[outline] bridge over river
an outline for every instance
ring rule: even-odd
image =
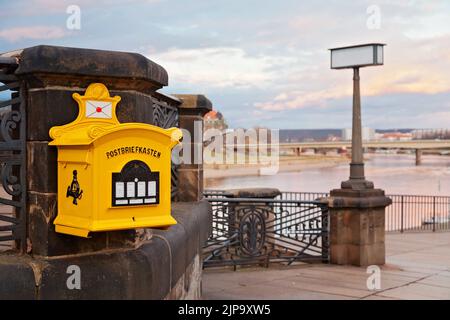
[[[450,140],[418,140],[396,141],[374,140],[363,141],[363,148],[382,149],[411,149],[415,150],[416,156],[416,165],[422,164],[421,163],[422,150],[450,150]],[[280,150],[293,150],[299,156],[303,148],[304,149],[334,149],[351,148],[351,141],[326,141],[322,142],[309,142],[287,143],[280,143]]]
[[[423,150],[450,150],[450,140],[415,140],[397,141],[375,140],[371,140],[369,141],[363,141],[363,147],[373,149],[392,149],[415,150],[416,158],[416,165],[420,165],[421,163],[422,154]],[[279,150],[292,150],[298,157],[304,149],[312,149],[316,150],[325,149],[342,149],[344,148],[351,149],[351,141],[313,141],[309,142],[302,142],[280,143],[279,146]],[[243,144],[234,144],[234,148],[237,152],[238,149],[250,151],[250,150],[258,149],[259,145],[254,143],[247,143]]]
[[[421,149],[419,150],[428,149],[435,149],[433,150],[442,149],[450,149],[450,140],[418,140],[396,141],[374,140],[368,141],[363,141],[363,146],[366,148],[399,149]],[[327,141],[323,142],[309,142],[287,143],[280,143],[280,148],[312,148],[316,149],[325,148],[329,149],[340,148],[344,147],[349,148],[351,147],[351,141]]]

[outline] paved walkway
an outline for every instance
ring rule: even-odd
[[[366,280],[370,275],[366,273],[366,268],[320,264],[308,265],[301,265],[290,267],[248,268],[236,271],[207,269],[204,274],[203,283],[203,299],[210,299],[450,299],[450,232],[439,232],[435,233],[421,233],[387,234],[386,241],[387,264],[381,268],[381,289],[374,291],[367,290]]]

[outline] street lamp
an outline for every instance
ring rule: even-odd
[[[352,159],[350,165],[350,175],[349,180],[342,182],[341,188],[346,189],[360,190],[373,188],[373,183],[366,180],[365,181],[363,155],[361,123],[361,109],[359,67],[383,65],[384,59],[383,48],[385,44],[377,43],[364,44],[330,49],[331,53],[331,69],[343,69],[352,68],[354,73],[353,80],[353,105],[352,128]]]
[[[373,183],[365,180],[362,143],[359,68],[369,66],[383,65],[383,52],[384,44],[376,43],[368,44],[331,49],[331,69],[338,69],[352,68],[354,73],[353,80],[353,108],[352,131],[352,159],[350,165],[350,179],[341,183],[341,188],[331,190],[328,199],[329,212],[330,248],[330,263],[343,265],[348,264],[360,266],[381,265],[385,263],[385,208],[392,203],[391,199],[385,196],[384,189],[375,189]]]

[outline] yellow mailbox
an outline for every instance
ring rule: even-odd
[[[119,96],[110,97],[108,89],[102,83],[92,83],[87,89],[84,96],[74,93],[73,97],[79,105],[79,115],[72,123],[51,128],[50,136],[53,140],[49,144],[58,148],[58,214],[54,222],[57,232],[88,238],[89,232],[149,227],[166,227],[177,223],[171,215],[171,150],[180,141],[182,134],[178,128],[163,129],[152,125],[139,123],[126,123],[120,124],[116,116],[116,105],[121,100]]]

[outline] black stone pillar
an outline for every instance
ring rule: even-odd
[[[28,201],[27,206],[29,225],[28,233],[29,239],[29,252],[35,255],[50,256],[90,252],[110,248],[137,246],[140,241],[145,239],[146,233],[138,233],[134,230],[94,233],[90,239],[79,238],[56,233],[53,222],[57,214],[57,149],[48,145],[50,128],[57,125],[63,125],[74,120],[78,113],[78,107],[71,95],[76,92],[83,93],[87,86],[94,82],[101,82],[107,86],[112,95],[118,95],[122,98],[117,107],[117,115],[120,122],[139,122],[153,124],[154,92],[169,83],[165,69],[141,55],[130,53],[48,46],[37,46],[22,50],[18,55],[20,62],[15,74],[26,83],[28,96],[26,109],[27,115],[27,174],[28,184],[27,189]]]

